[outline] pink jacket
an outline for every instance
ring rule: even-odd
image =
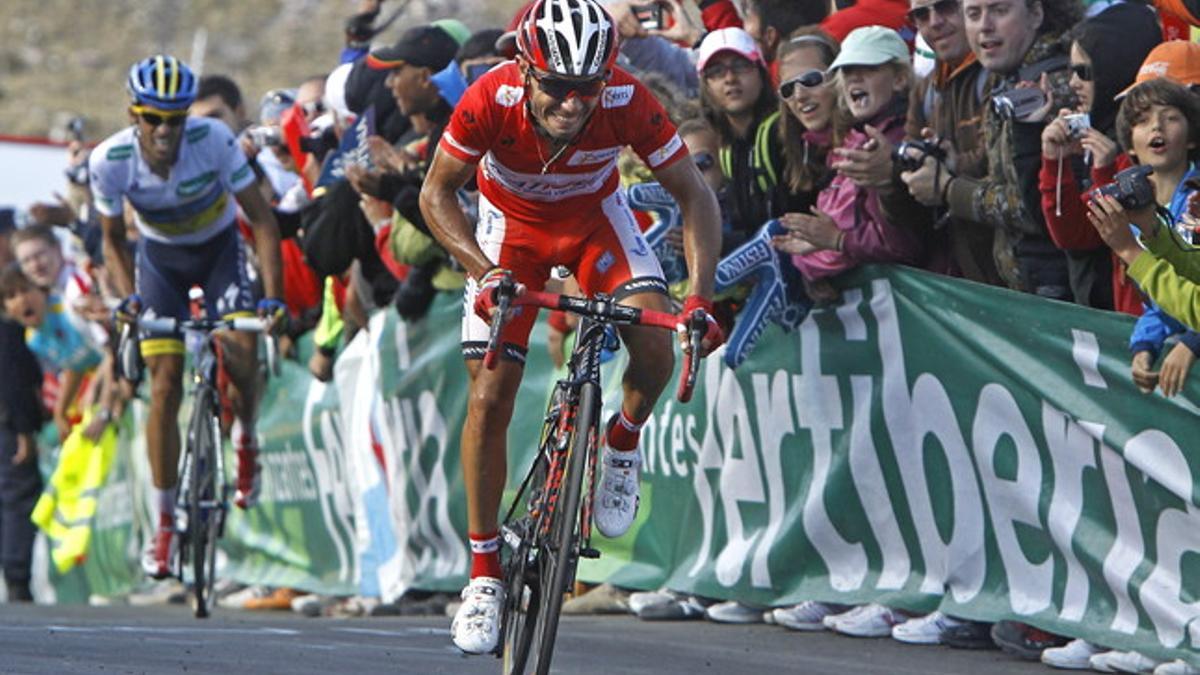
[[[914,265],[919,262],[922,248],[918,237],[907,228],[889,223],[883,214],[879,201],[877,188],[860,187],[847,177],[837,173],[829,186],[820,192],[817,199],[817,207],[832,218],[840,230],[845,232],[842,251],[824,250],[792,257],[793,262],[805,278],[812,280],[827,278],[868,262],[897,262]],[[905,116],[892,114],[890,110],[871,122],[895,145],[904,138]],[[852,149],[861,149],[871,137],[857,127],[849,131],[841,147]],[[831,152],[827,161],[832,162],[837,157]]]

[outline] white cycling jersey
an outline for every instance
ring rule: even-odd
[[[154,174],[142,156],[136,135],[138,127],[132,126],[116,133],[94,148],[89,160],[90,180],[97,210],[104,216],[122,215],[124,198],[128,198],[137,213],[136,224],[142,236],[154,241],[176,244],[194,244],[206,241],[235,222],[237,206],[232,196],[254,183],[255,175],[230,130],[220,121],[199,117],[189,117],[184,126],[178,156],[166,179]]]

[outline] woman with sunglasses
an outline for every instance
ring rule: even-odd
[[[780,106],[776,135],[782,146],[784,161],[780,189],[788,212],[807,212],[816,201],[816,194],[827,185],[833,174],[827,164],[827,155],[834,142],[836,122],[840,121],[844,133],[845,121],[839,119],[836,87],[832,86],[832,76],[827,71],[839,52],[838,44],[819,29],[806,27],[795,32],[789,40],[781,43],[776,56],[781,84],[779,88]]]
[[[1133,82],[1140,66],[1160,40],[1161,34],[1151,10],[1134,3],[1122,3],[1080,23],[1073,31],[1070,53],[1070,86],[1079,103],[1074,110],[1063,109],[1042,131],[1042,160],[1039,178],[1042,210],[1049,233],[1055,244],[1077,260],[1092,253],[1096,268],[1091,275],[1091,289],[1082,289],[1080,303],[1102,306],[1135,315],[1143,313],[1140,293],[1125,277],[1122,267],[1114,261],[1096,232],[1089,224],[1079,194],[1090,186],[1110,183],[1117,172],[1131,165],[1129,155],[1121,152],[1116,141],[1117,96]]]
[[[883,212],[880,203],[881,193],[894,188],[889,177],[881,184],[867,181],[840,168],[839,164],[877,151],[882,144],[896,144],[903,136],[908,94],[912,80],[909,52],[906,45],[895,31],[881,26],[867,26],[851,32],[829,69],[836,74],[839,105],[852,119],[852,126],[831,153],[836,158],[830,165],[839,171],[828,186],[820,192],[810,213],[788,212],[780,220],[789,233],[776,239],[777,248],[793,255],[793,262],[809,284],[827,279],[866,262],[901,262],[911,264],[919,261],[923,244],[912,231],[889,220]]]

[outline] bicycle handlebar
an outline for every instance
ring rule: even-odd
[[[685,323],[675,314],[625,305],[608,299],[594,299],[537,291],[526,290],[520,295],[516,295],[516,284],[506,278],[497,289],[496,313],[491,325],[487,347],[483,361],[488,370],[494,369],[500,349],[500,334],[510,308],[517,306],[531,306],[553,310],[561,310],[615,324],[648,326],[687,334],[687,343],[684,349],[684,362],[676,395],[679,402],[688,402],[691,398],[697,378],[701,340],[707,329],[707,315],[702,309],[695,310]]]
[[[139,328],[150,332],[169,333],[190,330],[208,333],[213,331],[226,330],[267,334],[270,328],[269,321],[259,317],[244,317],[213,319],[207,318],[182,320],[172,317],[138,317],[133,322]],[[281,370],[278,355],[278,347],[274,336],[269,335],[266,344],[266,364],[271,377],[279,377]]]

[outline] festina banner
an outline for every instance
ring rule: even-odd
[[[579,576],[645,589],[657,586],[771,606],[809,599],[884,604],[984,620],[1017,619],[1061,633],[1163,657],[1195,658],[1200,629],[1200,513],[1197,509],[1195,441],[1198,390],[1193,381],[1174,399],[1138,393],[1130,381],[1126,346],[1133,319],[902,268],[879,267],[846,276],[839,305],[816,308],[795,333],[769,326],[753,354],[736,371],[709,357],[692,402],[682,406],[665,395],[643,432],[642,508],[631,532],[615,541],[595,541],[603,558],[582,563]],[[457,446],[468,392],[458,344],[461,300],[441,294],[424,320],[406,325],[389,312],[377,316],[339,358],[335,385],[316,384],[296,365],[271,387],[263,407],[264,501],[257,512],[232,518],[226,537],[230,574],[242,581],[293,585],[326,592],[368,592],[390,600],[409,588],[456,590],[467,575],[465,504]],[[510,435],[509,485],[518,485],[531,458],[553,374],[541,339],[534,340]],[[605,371],[608,410],[617,409],[622,354]]]

